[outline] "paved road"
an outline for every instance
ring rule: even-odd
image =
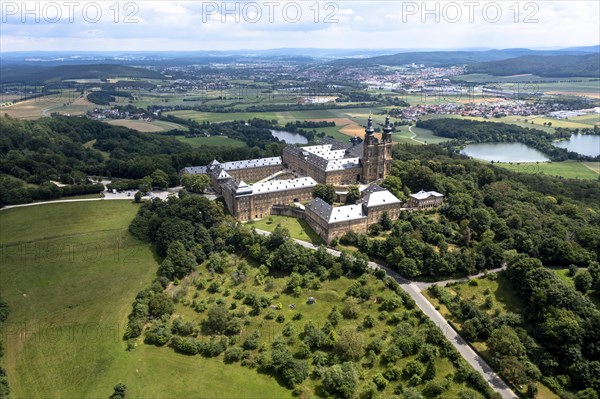
[[[456,331],[434,307],[422,293],[419,285],[404,278],[394,271],[386,267],[373,262],[368,262],[369,267],[373,269],[382,269],[402,287],[411,297],[422,311],[441,329],[445,336],[458,351],[461,355],[475,370],[479,372],[495,391],[500,394],[502,398],[509,399],[519,398],[508,386],[475,351]],[[296,242],[305,247],[314,250],[318,249],[320,246],[300,240],[295,239]],[[341,252],[327,247],[327,252],[335,256],[339,257]],[[262,230],[256,229],[257,233],[264,235],[269,235],[272,233]]]
[[[427,289],[433,285],[445,286],[451,283],[460,282],[466,282],[472,279],[482,277],[490,273],[496,273],[506,269],[507,265],[505,263],[502,267],[494,269],[484,271],[477,274],[466,277],[455,279],[451,279],[442,281],[430,282],[415,282],[421,291]]]
[[[126,200],[133,201],[136,190],[131,190],[114,193],[107,191],[103,192],[104,197],[94,198],[64,199],[39,202],[35,202],[24,204],[6,206],[0,209],[0,211],[13,208],[25,207],[57,203],[82,202],[112,200]],[[143,200],[149,200],[157,197],[163,200],[167,200],[170,195],[176,195],[178,188],[151,192],[150,195],[143,197]],[[216,198],[216,196],[207,195],[207,198],[212,199]]]

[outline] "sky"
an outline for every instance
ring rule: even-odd
[[[172,51],[292,48],[361,48],[430,49],[483,48],[559,48],[600,44],[600,1],[555,1],[549,0],[527,1],[506,0],[486,1],[325,1],[309,0],[285,1],[134,1],[103,0],[89,1],[12,1],[0,0],[0,51]]]

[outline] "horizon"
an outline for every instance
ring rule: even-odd
[[[204,50],[200,49],[192,50],[117,50],[113,51],[99,50],[32,50],[10,51],[0,51],[0,54],[6,54],[41,53],[48,54],[121,54],[125,53],[138,54],[174,54],[197,53],[229,53],[233,54],[247,52],[289,51],[306,50],[327,50],[345,52],[356,51],[386,51],[398,53],[423,52],[451,52],[466,51],[477,52],[496,51],[519,50],[546,51],[553,51],[575,49],[591,47],[597,47],[600,51],[600,43],[585,45],[564,47],[560,46],[542,47],[504,47],[492,48],[470,47],[440,48],[391,48],[377,47],[365,48],[361,47],[351,48],[319,47],[277,47],[260,49],[260,48],[237,49],[223,50]]]

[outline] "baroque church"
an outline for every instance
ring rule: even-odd
[[[402,208],[402,202],[392,194],[376,184],[390,174],[392,159],[392,129],[388,115],[380,138],[376,137],[372,119],[369,117],[364,140],[353,138],[348,144],[329,138],[323,139],[319,145],[305,146],[288,145],[283,151],[282,157],[267,158],[221,163],[216,160],[205,166],[183,168],[182,173],[207,174],[210,178],[213,189],[223,197],[229,211],[237,220],[246,221],[267,217],[272,214],[285,214],[303,218],[327,243],[349,230],[366,233],[369,225],[380,221],[384,213],[393,220],[397,219]],[[355,184],[360,186],[361,198],[356,204],[334,207],[317,198],[313,198],[313,190],[318,183],[335,185],[339,199],[345,198],[347,186]],[[436,206],[440,206],[444,196],[435,192]],[[419,204],[411,197],[411,204],[418,208]],[[420,198],[425,196],[420,192]]]

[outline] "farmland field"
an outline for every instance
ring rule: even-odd
[[[157,120],[151,121],[136,120],[124,119],[117,119],[106,122],[112,125],[125,127],[137,130],[143,132],[159,132],[171,130],[176,129],[183,130],[187,130],[186,127],[176,123]]]
[[[55,95],[47,96],[24,101],[11,105],[0,108],[0,116],[6,114],[12,117],[22,119],[37,119],[46,116],[50,116],[51,113],[56,112],[61,114],[78,115],[82,115],[94,108],[100,107],[91,103],[82,97],[73,97],[73,93],[64,93]]]
[[[509,164],[507,163],[496,163],[494,164],[506,169],[520,173],[537,174],[545,174],[553,176],[560,176],[565,178],[590,179],[596,179],[600,176],[597,165],[595,170],[589,167],[584,163],[573,161],[564,161],[562,162],[534,163]]]
[[[189,144],[195,148],[203,146],[211,146],[234,147],[245,147],[247,144],[239,140],[234,139],[223,136],[196,137],[174,136],[181,142]]]
[[[269,217],[252,223],[251,226],[261,230],[272,231],[279,225],[289,230],[291,238],[308,241],[314,244],[322,244],[323,240],[319,237],[305,221],[293,217],[279,216],[274,215]]]
[[[0,242],[2,250],[0,289],[11,310],[5,326],[3,366],[7,369],[12,396],[16,398],[50,397],[63,398],[89,398],[108,397],[116,383],[123,382],[128,386],[128,397],[188,397],[200,394],[205,397],[234,398],[251,398],[264,397],[260,392],[270,392],[272,397],[287,398],[292,396],[271,378],[246,368],[226,366],[220,361],[186,356],[148,346],[139,347],[129,353],[121,337],[136,293],[149,285],[156,272],[158,264],[150,245],[138,241],[129,235],[127,228],[139,207],[127,201],[100,201],[44,205],[0,211]]]

